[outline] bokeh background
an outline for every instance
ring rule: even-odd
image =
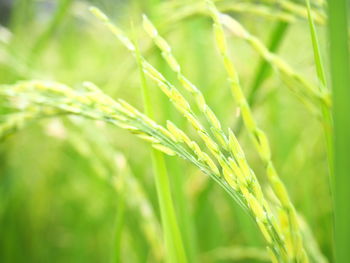
[[[130,262],[163,262],[163,248],[159,211],[153,176],[149,145],[126,132],[111,126],[78,118],[64,117],[32,122],[15,133],[2,138],[0,142],[0,263],[23,262]],[[213,39],[211,20],[199,11],[188,15],[187,8],[201,1],[121,0],[99,0],[89,1],[67,0],[0,0],[0,83],[7,84],[26,79],[42,79],[58,81],[74,87],[87,80],[93,82],[114,98],[123,98],[139,109],[143,109],[137,62],[89,12],[89,6],[96,5],[109,15],[111,19],[137,40],[144,55],[166,76],[176,84],[176,76],[172,73],[140,26],[141,15],[146,12],[171,45],[187,76],[199,87],[226,128],[230,127],[237,132],[250,162],[262,184],[264,184],[264,168],[244,130],[240,128],[240,117],[232,98],[225,73]],[[273,158],[296,207],[308,223],[322,251],[327,257],[331,258],[331,210],[324,140],[320,123],[284,85],[277,74],[271,72],[256,94],[253,111],[260,125],[267,133],[272,144]],[[192,165],[174,157],[165,157],[176,211],[187,254],[192,262],[268,262],[262,238],[252,219],[218,186]],[[312,83],[317,83],[308,24],[306,18],[301,16],[289,25],[276,52]],[[230,52],[240,74],[242,85],[246,94],[250,94],[260,59],[258,54],[243,41],[228,35]],[[257,14],[248,10],[228,12],[265,43],[269,42],[272,32],[281,19],[273,15]],[[152,101],[157,113],[156,120],[163,125],[166,120],[171,120],[194,137],[193,132],[164,96],[150,82]],[[325,47],[325,26],[319,22],[318,29],[321,46]],[[280,8],[269,1],[255,3],[276,11]],[[295,4],[305,5],[302,1]]]

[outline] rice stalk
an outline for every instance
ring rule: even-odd
[[[281,8],[294,14],[304,18],[304,19],[308,19],[308,12],[306,8],[302,5],[288,0],[283,0],[281,1],[276,1],[277,4],[281,6]],[[324,24],[326,21],[326,15],[323,13],[312,10],[311,9],[310,15],[312,16],[313,20],[320,24]]]
[[[176,155],[184,159],[189,161],[199,168],[202,172],[210,176],[221,186],[244,208],[246,207],[240,196],[228,185],[224,179],[220,177],[218,169],[208,155],[204,153],[198,145],[188,137],[185,133],[170,122],[167,125],[169,130],[159,125],[123,100],[115,101],[103,93],[91,83],[84,83],[85,88],[83,90],[75,91],[65,85],[59,83],[44,81],[26,81],[11,85],[1,86],[0,95],[5,99],[11,101],[21,100],[25,101],[28,106],[23,107],[14,103],[13,108],[23,112],[32,111],[32,105],[39,106],[40,111],[44,117],[47,111],[55,110],[62,114],[78,115],[90,119],[103,121],[127,130],[144,140],[152,144],[152,146],[168,155]],[[174,134],[169,131],[170,129]]]
[[[151,149],[152,160],[153,164],[155,178],[155,182],[161,214],[164,237],[166,250],[168,254],[168,258],[169,262],[188,262],[179,227],[171,194],[169,179],[164,158],[162,153],[156,150],[157,149]],[[150,97],[150,93],[142,67],[142,60],[140,56],[139,50],[137,45],[135,45],[135,53],[139,68],[145,113],[152,118],[154,118],[154,111]]]
[[[264,59],[259,60],[257,69],[249,91],[249,94],[247,99],[250,106],[253,107],[255,103],[257,94],[262,85],[269,74],[271,70],[270,66]],[[268,50],[273,53],[277,51],[282,41],[288,30],[289,24],[290,23],[278,22],[275,26],[269,37],[268,46]]]
[[[266,135],[257,125],[245,96],[240,85],[238,73],[229,57],[224,33],[220,18],[220,15],[212,1],[207,1],[208,7],[211,13],[212,18],[214,22],[214,31],[216,43],[223,60],[225,68],[229,77],[229,81],[231,85],[231,90],[234,98],[237,102],[241,112],[245,126],[266,168],[266,172],[268,179],[275,194],[281,203],[279,211],[282,229],[285,235],[285,242],[289,260],[300,262],[308,262],[308,258],[304,248],[302,238],[298,224],[296,212],[285,187],[278,174],[274,166],[271,156],[270,144]],[[245,34],[245,31],[240,31],[240,34]]]
[[[25,127],[30,123],[42,118],[53,117],[58,116],[63,114],[63,113],[54,109],[44,109],[43,107],[39,108],[35,107],[30,107],[24,112],[16,112],[4,114],[1,115],[0,128],[0,140],[2,140]]]
[[[26,98],[29,104],[40,105],[61,110],[69,114],[80,115],[89,118],[108,122],[128,130],[145,140],[150,141],[156,149],[160,150],[169,155],[178,155],[185,159],[189,160],[202,170],[205,173],[209,175],[222,186],[244,207],[246,207],[245,202],[249,204],[250,211],[254,216],[266,239],[271,242],[269,245],[271,250],[274,251],[276,257],[281,257],[283,249],[277,226],[273,222],[273,217],[262,196],[258,196],[259,200],[253,195],[260,187],[240,176],[240,180],[246,182],[245,184],[241,183],[240,188],[241,194],[234,188],[220,174],[220,172],[208,155],[201,151],[198,145],[187,137],[184,133],[169,122],[168,126],[174,134],[155,123],[130,105],[123,101],[116,102],[104,94],[90,83],[85,83],[85,90],[77,92],[72,90],[64,85],[50,82],[34,81],[24,82],[11,86],[2,87],[1,94],[8,98]],[[179,140],[187,141],[187,146],[192,152],[190,152],[180,145]],[[262,198],[264,206],[259,204]],[[270,214],[264,213],[268,210]]]
[[[176,73],[178,78],[184,89],[188,90],[193,96],[199,108],[207,120],[215,137],[223,148],[223,150],[230,151],[232,159],[228,159],[231,161],[231,166],[234,166],[234,172],[241,173],[236,169],[240,167],[242,172],[245,172],[245,176],[249,178],[253,182],[258,184],[255,175],[251,172],[249,172],[249,165],[245,160],[243,152],[239,145],[237,140],[231,130],[229,133],[229,140],[226,136],[217,117],[207,104],[205,99],[199,89],[194,86],[183,74],[180,66],[176,59],[171,52],[171,49],[167,42],[160,36],[157,30],[147,17],[144,15],[143,23],[146,31],[152,38],[162,52],[162,55],[172,70]],[[224,175],[233,172],[228,169],[225,170],[227,164],[223,163],[221,164],[223,158],[216,158],[223,168]],[[260,189],[254,194],[262,200],[263,206],[266,206],[266,209],[269,209],[264,200]],[[245,180],[239,178],[238,184],[246,184]],[[259,206],[258,204],[251,204],[252,210],[255,205]],[[240,190],[244,192],[245,188]],[[229,176],[226,180],[230,180]],[[249,202],[249,197],[246,196]],[[250,200],[252,202],[256,201]]]
[[[292,14],[279,10],[271,8],[265,5],[259,5],[247,2],[231,2],[218,2],[218,7],[220,11],[225,12],[233,12],[239,14],[249,14],[269,19],[276,20],[293,23],[299,19]],[[161,11],[168,15],[170,13],[171,13],[170,17],[166,21],[172,22],[179,21],[186,19],[193,16],[200,15],[208,15],[207,11],[205,7],[202,2],[196,2],[188,4],[187,2],[181,3],[174,6],[174,2],[166,2],[162,7]]]
[[[191,109],[190,105],[177,89],[166,80],[164,76],[141,57],[144,72],[156,82],[158,86],[169,98],[176,108],[188,121],[192,125],[211,153],[215,158],[222,168],[224,177],[227,182],[235,191],[239,193],[248,204],[255,218],[275,257],[280,258],[285,258],[285,247],[283,246],[282,239],[278,228],[275,224],[275,220],[268,204],[264,197],[260,186],[253,171],[250,169],[243,152],[238,142],[233,133],[229,131],[229,148],[233,158],[227,157],[221,152],[217,143],[210,136]],[[108,27],[125,46],[129,51],[135,55],[135,48],[127,37],[121,30],[111,23],[105,15],[94,7],[91,11]],[[216,174],[220,174],[214,163],[207,154],[202,153],[197,143],[192,142],[181,133],[176,133],[177,129],[172,123],[169,128],[179,141],[183,141],[191,149],[199,155],[201,159],[206,161],[214,170],[217,170]],[[163,52],[166,59],[171,66],[175,71],[179,72],[179,66],[170,52],[166,53]],[[163,38],[156,39],[159,46],[162,46],[163,50],[169,50],[170,48]],[[189,89],[195,90],[192,85],[183,75],[179,75],[184,85]],[[145,19],[147,31],[153,31],[156,29]],[[201,100],[199,104],[203,109],[207,109],[205,101]],[[214,123],[213,119],[209,120],[213,122],[214,128],[219,129],[218,123]],[[215,116],[212,113],[211,117]]]
[[[307,19],[307,10],[302,5],[287,1],[280,1],[276,2],[272,1],[265,1],[257,3],[251,2],[230,1],[224,0],[215,1],[215,2],[219,11],[224,12],[231,12],[239,14],[249,14],[272,20],[275,20],[283,22],[293,23],[301,19]],[[165,17],[171,16],[166,20],[170,22],[183,20],[186,18],[200,14],[203,15],[209,15],[202,1],[194,1],[190,3],[187,1],[181,2],[177,1],[175,2],[166,2],[160,7],[160,11],[166,14]],[[314,7],[312,10],[312,15],[316,23],[323,25],[326,22],[325,15]]]
[[[272,66],[281,76],[282,80],[291,91],[313,112],[320,118],[321,114],[319,109],[319,105],[324,105],[323,107],[329,111],[331,104],[330,92],[324,89],[321,91],[317,89],[298,73],[293,70],[294,69],[278,56],[268,50],[262,42],[256,37],[251,34],[238,22],[232,18],[226,15],[219,15],[219,22],[229,29],[232,33],[248,42],[265,60],[269,62]]]
[[[258,63],[258,65],[250,88],[249,89],[249,94],[247,95],[247,99],[249,106],[253,109],[255,105],[258,93],[264,82],[267,78],[271,71],[271,67],[267,61],[261,58]],[[269,52],[275,52],[279,47],[289,27],[289,23],[283,22],[278,22],[275,26],[269,37],[268,48]],[[243,124],[240,118],[236,128],[236,134],[239,135],[242,129]]]

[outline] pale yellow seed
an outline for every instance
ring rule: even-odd
[[[195,99],[201,111],[205,111],[204,110],[206,106],[206,104],[204,96],[197,90],[195,94]]]
[[[146,15],[143,15],[143,27],[148,34],[152,37],[154,37],[158,36],[158,32],[157,30],[151,22],[147,17]]]
[[[239,80],[237,75],[236,70],[234,66],[231,62],[229,58],[225,56],[226,57],[223,57],[224,66],[228,75],[231,85],[235,87],[239,85]],[[242,97],[243,96],[238,96],[236,95],[240,95],[236,93],[238,92],[234,92],[235,96],[237,97],[237,101],[239,101]]]
[[[152,66],[148,63],[144,61],[142,64],[143,68],[144,71],[152,78],[156,80],[164,82],[166,81],[162,74],[158,71]]]
[[[131,132],[135,134],[141,133],[138,128],[135,127],[127,124],[118,124],[118,126]]]
[[[266,219],[266,215],[265,212],[262,207],[258,202],[255,197],[251,194],[249,194],[247,198],[247,202],[254,213],[257,219],[263,221]]]
[[[283,184],[280,180],[276,179],[272,179],[271,182],[272,183],[275,190],[276,195],[277,195],[280,200],[280,202],[284,205],[289,205],[290,203],[289,197],[284,185]]]
[[[158,80],[155,80],[157,84],[157,86],[161,89],[163,93],[169,97],[170,97],[171,92],[168,85],[167,85],[163,82],[157,79]]]
[[[225,38],[224,33],[221,27],[215,24],[214,23],[214,28],[215,38],[218,48],[221,53],[226,53],[227,51],[227,47]]]
[[[218,131],[217,129],[213,128],[211,128],[211,130],[217,140],[222,147],[226,150],[228,150],[228,146],[226,137],[225,136],[222,131]]]
[[[206,145],[210,150],[215,152],[219,152],[219,148],[217,144],[206,134],[200,131],[198,131],[198,133],[199,135]]]
[[[170,96],[171,100],[175,103],[180,110],[185,111],[190,111],[190,107],[188,103],[185,98],[181,95],[177,89],[173,88],[171,91]]]
[[[217,23],[218,21],[218,14],[215,6],[213,2],[208,0],[206,0],[207,7],[210,13],[213,18],[214,22]]]
[[[137,109],[132,106],[127,102],[122,99],[118,99],[118,102],[126,109],[132,113],[136,115],[140,115],[140,113]]]
[[[95,7],[91,7],[90,6],[89,11],[99,19],[104,22],[108,22],[108,18],[102,11]]]
[[[268,243],[272,243],[272,239],[271,236],[268,231],[267,228],[263,222],[259,221],[257,221],[257,225],[258,223],[259,228],[263,235],[265,239]]]
[[[166,129],[161,126],[158,127],[158,128],[160,132],[168,138],[175,142],[177,141],[176,137],[170,132]]]
[[[155,143],[159,143],[161,142],[157,139],[151,136],[144,134],[138,134],[140,135],[136,135],[143,140],[147,141],[148,142]]]
[[[292,240],[290,236],[291,235],[287,235],[284,241],[287,252],[290,255],[295,255],[294,245]]]
[[[244,158],[244,153],[236,137],[232,131],[231,129],[228,130],[229,136],[229,145],[233,155],[235,156],[239,156],[240,158]]]
[[[285,231],[289,229],[289,219],[287,214],[285,210],[281,209],[279,209],[278,218],[280,225],[284,232]]]
[[[179,64],[178,64],[176,60],[173,56],[174,55],[172,55],[168,53],[163,53],[163,56],[164,58],[167,62],[173,71],[178,73],[179,71],[180,73],[181,68]]]
[[[237,189],[237,184],[232,174],[232,171],[226,167],[224,168],[223,166],[223,174],[225,179],[228,183],[233,189]]]
[[[82,86],[90,92],[102,93],[101,92],[101,90],[93,83],[88,81],[84,81],[82,84]]]
[[[206,105],[204,112],[205,110],[205,113],[207,117],[211,123],[214,127],[215,128],[219,130],[221,130],[221,125],[219,121],[213,111],[207,106]]]
[[[267,248],[269,255],[272,261],[272,263],[279,263],[278,258],[277,260],[276,256],[270,248]]]
[[[185,112],[187,113],[184,113],[186,118],[197,131],[202,131],[203,129],[202,125],[199,122],[191,113]]]
[[[156,44],[163,53],[170,54],[171,52],[171,48],[167,42],[166,41],[166,40],[159,36],[157,36],[154,40]]]
[[[181,142],[183,142],[183,137],[186,136],[183,132],[182,130],[181,130],[170,121],[168,120],[166,124],[167,126],[167,128],[170,132],[176,139],[176,141]]]
[[[224,25],[240,38],[245,38],[249,35],[247,31],[234,19],[231,16],[223,14],[220,14],[219,17],[220,22]]]
[[[159,144],[152,144],[152,147],[168,155],[173,156],[177,154],[171,149],[163,145]]]
[[[245,177],[235,161],[230,157],[229,156],[228,160],[230,167],[240,182],[245,182],[247,178]]]
[[[205,162],[210,168],[213,172],[214,174],[219,175],[220,173],[217,167],[211,158],[205,153],[203,153],[202,155],[202,159],[204,156],[204,160]]]
[[[255,122],[250,111],[249,107],[246,103],[242,105],[241,106],[241,110],[244,121],[248,130],[255,130],[256,126]]]
[[[197,93],[198,91],[198,89],[186,78],[182,75],[180,75],[180,81],[183,87],[188,91],[192,93]]]
[[[247,186],[241,183],[243,182],[240,182],[239,185],[241,191],[243,195],[246,199],[248,199],[250,195],[250,193],[247,187],[245,187]]]
[[[271,153],[268,140],[264,132],[263,133],[260,129],[256,129],[255,131],[255,135],[257,138],[259,145],[259,147],[258,148],[262,157],[265,161],[269,161],[271,158]]]

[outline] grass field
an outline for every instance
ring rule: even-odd
[[[345,0],[270,1],[234,0],[167,0],[90,0],[18,0],[0,2],[0,169],[0,262],[169,262],[174,263],[225,262],[348,262],[349,225],[350,215],[348,184],[350,133],[349,74],[347,4]]]

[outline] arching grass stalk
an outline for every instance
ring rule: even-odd
[[[257,3],[247,1],[243,2],[219,0],[215,2],[219,11],[224,12],[230,12],[247,15],[251,15],[277,21],[289,23],[293,23],[297,21],[307,19],[307,11],[305,7],[299,4],[294,3],[290,1],[261,1]],[[167,17],[166,23],[174,23],[196,15],[207,15],[208,11],[202,1],[194,1],[190,3],[187,1],[170,1],[166,2],[163,2],[159,10],[164,13],[164,17]],[[324,13],[320,12],[320,9],[312,8],[312,15],[316,23],[323,25],[325,24],[326,20]]]
[[[144,140],[150,142],[154,148],[169,155],[177,155],[182,158],[191,162],[206,174],[210,176],[218,183],[234,198],[244,207],[246,207],[243,202],[239,200],[237,195],[234,190],[230,188],[224,180],[218,176],[218,169],[210,158],[182,131],[169,121],[168,124],[168,130],[156,123],[123,100],[115,101],[103,93],[91,83],[84,83],[84,89],[79,91],[75,91],[60,83],[40,81],[27,81],[12,85],[1,86],[0,93],[1,98],[10,102],[14,102],[12,107],[18,111],[25,113],[39,112],[41,117],[49,116],[53,111],[58,114],[68,114],[81,116],[87,118],[106,122],[127,130]],[[21,104],[25,100],[25,107]]]
[[[167,81],[163,75],[151,65],[140,55],[136,53],[136,49],[134,45],[122,30],[111,23],[108,19],[100,10],[93,8],[91,11],[106,25],[121,42],[134,56],[139,56],[143,70],[157,85],[170,100],[178,111],[183,115],[192,126],[204,143],[211,154],[220,165],[222,170],[223,178],[221,176],[221,172],[208,154],[204,153],[196,142],[192,141],[172,123],[168,122],[168,128],[171,133],[176,136],[177,140],[184,143],[194,152],[199,156],[199,160],[202,160],[210,166],[216,176],[213,176],[214,180],[221,182],[232,192],[232,195],[241,206],[250,208],[248,210],[255,220],[266,240],[273,259],[285,261],[288,259],[285,247],[283,241],[283,236],[280,231],[281,226],[277,225],[271,209],[262,192],[261,187],[254,173],[250,167],[245,157],[244,153],[232,131],[229,130],[228,143],[216,138],[218,141],[212,138],[192,110],[190,105],[177,88]],[[209,121],[213,126],[211,130],[220,130],[221,124],[206,104],[200,92],[196,91],[195,98],[200,108],[209,116]],[[170,52],[170,48],[163,38],[160,37],[155,40],[165,51],[165,58],[174,71],[179,73],[178,64]],[[188,90],[197,91],[194,85],[181,75],[180,78],[183,86]],[[146,29],[150,31],[157,30],[146,20]],[[220,145],[228,150],[228,154],[220,149]],[[158,35],[154,31],[152,35]]]
[[[29,81],[7,86],[1,86],[0,92],[0,96],[9,102],[16,102],[11,106],[16,109],[30,114],[39,110],[40,117],[44,117],[49,115],[53,112],[60,114],[70,114],[77,115],[92,119],[104,121],[128,130],[144,140],[150,142],[154,148],[169,155],[177,155],[186,160],[190,161],[204,173],[210,176],[221,186],[244,208],[246,208],[245,203],[235,189],[228,184],[225,179],[221,177],[218,169],[210,157],[193,141],[182,131],[169,121],[168,124],[168,130],[157,124],[149,118],[138,111],[132,106],[121,100],[118,103],[103,93],[91,83],[84,83],[84,89],[79,91],[75,91],[62,84],[52,82],[36,81]],[[38,107],[31,107],[34,105]]]
[[[161,214],[163,231],[167,256],[166,260],[173,263],[182,262],[187,262],[187,258],[184,247],[179,227],[171,194],[170,184],[167,172],[165,160],[162,153],[154,149],[151,149],[151,153],[154,173],[155,182],[160,210]],[[154,111],[151,100],[150,93],[142,66],[142,60],[140,56],[139,50],[137,45],[135,45],[136,58],[138,63],[144,106],[145,110],[145,114],[154,119]]]
[[[294,14],[304,18],[307,19],[308,15],[307,13],[307,9],[301,4],[297,3],[287,0],[284,0],[280,1],[275,1],[277,5],[278,5],[283,9]],[[314,20],[321,24],[324,24],[326,20],[326,15],[323,13],[317,11],[311,10],[311,14]]]
[[[251,107],[255,104],[256,98],[257,95],[259,90],[269,74],[271,70],[271,69],[268,63],[264,60],[259,60],[257,69],[255,74],[253,75],[255,76],[252,83],[248,97],[248,102]],[[284,22],[278,22],[273,29],[270,36],[268,46],[268,50],[273,53],[276,52],[281,44],[284,37],[288,29],[289,24]]]
[[[245,40],[278,72],[286,86],[315,114],[322,119],[322,115],[320,111],[320,104],[329,111],[331,104],[330,92],[324,89],[320,90],[315,87],[311,84],[302,76],[296,72],[293,68],[277,55],[268,50],[261,41],[250,33],[237,21],[226,15],[220,15],[219,22],[229,29],[236,36]]]
[[[217,3],[219,11],[226,12],[231,12],[239,14],[249,14],[273,20],[288,22],[293,22],[297,21],[297,17],[290,13],[282,11],[278,9],[259,3],[258,5],[254,3],[246,2],[218,1]],[[193,16],[199,15],[203,15],[207,16],[208,12],[202,2],[195,2],[189,3],[187,1],[182,3],[172,2],[165,2],[162,7],[169,17],[169,9],[173,10],[169,18],[165,21],[170,22],[175,22],[180,21]]]
[[[285,187],[278,174],[274,166],[271,155],[270,144],[266,135],[258,126],[253,115],[240,85],[238,73],[229,57],[226,41],[220,17],[221,15],[217,10],[213,2],[208,0],[206,1],[214,23],[214,31],[216,43],[223,60],[226,71],[228,75],[232,93],[234,98],[237,102],[241,112],[245,126],[266,168],[266,173],[271,186],[276,196],[280,202],[279,212],[281,220],[285,220],[287,224],[282,224],[282,230],[284,234],[288,260],[299,262],[308,262],[308,257],[305,251],[297,219],[297,214]],[[240,32],[243,34],[246,32],[242,31]]]
[[[122,100],[116,102],[96,88],[92,83],[85,83],[83,90],[75,91],[62,84],[38,81],[29,81],[10,86],[1,86],[0,95],[8,100],[25,100],[27,107],[22,107],[16,103],[13,107],[24,112],[32,110],[33,105],[40,106],[40,110],[44,115],[53,109],[64,113],[77,115],[92,119],[104,121],[128,130],[143,139],[152,143],[153,147],[169,155],[177,155],[193,163],[206,174],[210,176],[221,186],[256,219],[258,225],[267,241],[274,258],[282,259],[285,252],[279,231],[267,202],[264,198],[259,185],[254,179],[248,167],[243,153],[237,141],[230,134],[230,143],[236,151],[235,158],[239,163],[239,167],[232,158],[229,166],[223,163],[221,168],[225,174],[229,173],[231,177],[223,176],[209,156],[193,141],[182,131],[169,121],[167,130],[150,119]],[[231,173],[228,169],[233,169]]]
[[[118,263],[123,262],[122,257],[122,240],[125,221],[126,199],[125,178],[125,174],[121,173],[118,180],[117,185],[115,182],[115,188],[119,189],[118,190],[117,205],[117,213],[115,221],[114,247],[113,252],[112,250],[113,261],[114,263]]]
[[[172,84],[168,82],[162,74],[144,59],[141,54],[137,55],[135,46],[121,29],[112,24],[104,14],[99,10],[93,7],[91,10],[93,14],[103,22],[110,30],[133,55],[138,56],[142,63],[142,69],[148,77],[155,81],[160,90],[167,96],[178,111],[185,117],[195,130],[198,130],[199,137],[200,136],[217,159],[222,160],[222,155],[216,151],[218,151],[218,145],[210,138],[200,122],[191,109],[189,104],[177,89]],[[174,124],[169,121],[167,125],[168,130],[171,130],[173,134],[180,133],[177,137],[178,141],[185,143],[192,151],[201,156],[200,159],[205,161],[213,170],[218,171],[214,174],[220,174],[216,166],[209,156],[201,150],[198,144],[190,139],[186,134],[179,130]],[[237,201],[242,205],[243,205],[238,198]]]
[[[271,71],[271,67],[267,61],[261,58],[258,63],[258,64],[251,86],[249,90],[249,94],[247,96],[247,100],[251,108],[253,109],[256,103],[256,99],[258,95],[259,91],[263,85],[263,84],[268,77]],[[289,23],[283,22],[278,22],[273,29],[269,38],[268,49],[271,52],[276,52],[281,44],[287,32],[289,27]],[[243,125],[242,119],[240,119],[237,125],[236,131],[237,135],[241,132]]]

